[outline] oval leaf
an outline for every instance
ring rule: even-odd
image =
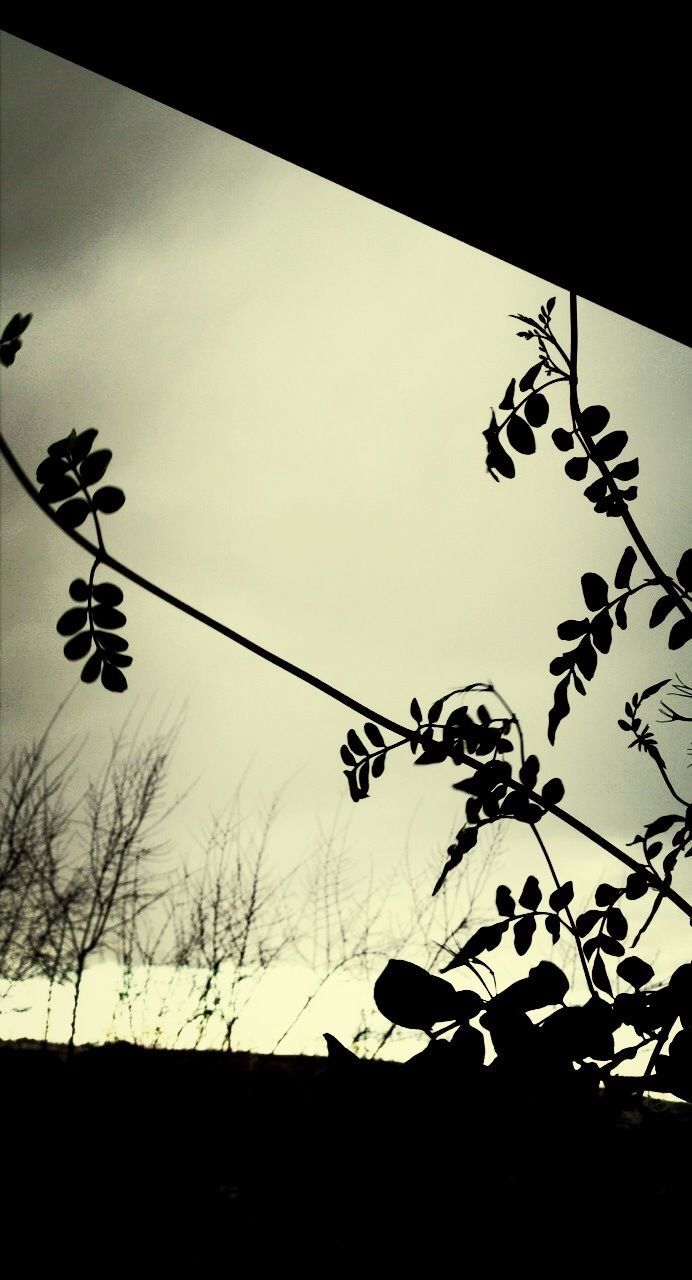
[[[73,636],[64,646],[63,651],[66,658],[71,661],[85,658],[90,649],[92,644],[92,636],[90,630],[85,630]]]
[[[56,628],[59,634],[65,636],[69,636],[81,631],[86,624],[88,615],[86,609],[80,608],[73,608],[66,611],[59,619]]]
[[[549,415],[549,405],[545,396],[540,393],[533,393],[526,402],[524,409],[524,413],[527,421],[532,428],[539,428],[545,424]]]
[[[610,419],[610,414],[608,410],[605,406],[597,405],[593,405],[582,410],[580,424],[583,431],[587,434],[592,437],[601,432],[607,425]]]
[[[101,670],[102,662],[102,655],[97,651],[88,659],[81,673],[81,680],[86,683],[91,683],[98,679]]]
[[[627,445],[628,441],[628,437],[626,431],[619,430],[610,433],[594,445],[594,453],[600,461],[608,461],[617,457]]]
[[[125,494],[121,489],[111,486],[105,486],[96,491],[92,497],[92,502],[95,509],[104,513],[110,514],[115,512],[121,508],[125,501]]]
[[[581,582],[582,592],[585,603],[590,612],[594,612],[604,607],[608,601],[608,586],[604,579],[596,573],[590,572],[582,575]]]
[[[513,414],[507,425],[507,438],[510,445],[518,452],[525,455],[535,454],[536,446],[533,432],[526,420],[519,415]]]
[[[106,661],[103,665],[101,673],[101,682],[104,688],[113,692],[123,692],[128,688],[127,680],[122,671],[111,663]]]
[[[678,565],[676,572],[677,579],[685,591],[692,591],[692,549],[688,549],[683,554]]]
[[[84,579],[77,578],[70,583],[69,594],[73,600],[83,602],[89,598],[89,588],[87,583]]]
[[[615,575],[614,584],[617,589],[623,590],[628,588],[630,584],[631,573],[637,558],[637,552],[628,545],[623,553]]]
[[[552,440],[558,450],[562,452],[566,452],[572,450],[574,446],[574,438],[571,432],[569,432],[562,428],[558,428],[552,432]]]
[[[567,461],[564,468],[566,475],[571,479],[578,481],[582,481],[586,476],[588,469],[589,461],[587,457],[583,456],[578,456]]]
[[[115,585],[110,583],[100,583],[93,588],[93,597],[101,604],[116,606],[120,604],[123,600],[123,593],[121,589]]]
[[[89,506],[85,499],[81,498],[73,498],[64,503],[56,512],[57,521],[64,527],[73,529],[78,527],[85,521],[89,514]]]
[[[112,630],[118,629],[125,625],[127,620],[126,616],[120,611],[107,605],[97,605],[92,612],[93,620],[97,627]]]
[[[103,477],[112,458],[112,452],[106,448],[92,453],[84,460],[79,468],[79,472],[82,483],[87,486],[95,484]]]

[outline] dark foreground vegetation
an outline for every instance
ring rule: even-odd
[[[216,1251],[254,1245],[266,1252],[307,1241],[311,1250],[323,1243],[365,1260],[373,1243],[413,1258],[471,1236],[499,1260],[524,1236],[547,1242],[583,1213],[586,1234],[632,1220],[641,1210],[650,1222],[681,1223],[689,1209],[692,1105],[647,1098],[634,1103],[591,1093],[575,1075],[567,1089],[538,1092],[528,1080],[500,1083],[488,1072],[469,1090],[454,1089],[454,1064],[442,1072],[423,1058],[404,1064],[236,1053],[152,1050],[121,1044],[67,1051],[26,1041],[0,1045],[4,1122],[5,1215],[17,1230],[52,1222],[64,1227],[77,1215],[80,1231],[97,1230],[114,1241],[125,1231],[129,1240],[195,1241]]]

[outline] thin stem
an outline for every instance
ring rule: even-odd
[[[360,716],[408,739],[413,736],[413,731],[382,715],[324,681],[257,644],[158,586],[95,546],[75,530],[64,528],[53,511],[43,504],[3,437],[0,434],[0,451],[23,488],[46,515],[73,541],[93,557],[99,557],[100,561],[136,585],[210,628],[345,705]]]
[[[563,909],[567,917],[578,952],[585,978],[591,997],[595,997],[596,993],[583,949],[582,943],[572,914],[568,904]],[[545,844],[535,824],[531,824],[531,828],[540,847],[553,878],[557,889],[561,887],[560,882]]]
[[[685,619],[692,623],[692,612],[676,589],[670,578],[665,574],[636,524],[627,505],[622,499],[614,479],[608,467],[594,452],[591,446],[589,437],[582,431],[582,420],[578,394],[578,339],[577,294],[570,291],[570,407],[573,424],[578,433],[580,441],[590,459],[596,464],[607,484],[609,491],[619,502],[622,519],[631,537],[660,586],[672,600]]]
[[[568,920],[571,931],[577,947],[587,986],[592,997],[596,995],[588,966],[573,916],[568,904],[563,909]],[[493,693],[510,717],[518,733],[522,766],[525,762],[525,750],[523,732],[518,718],[504,698],[493,687]],[[530,823],[531,829],[543,853],[545,860],[553,879],[556,889],[560,889],[561,883],[546,846],[535,823]]]
[[[64,528],[53,511],[43,503],[6,442],[0,433],[0,451],[20,484],[36,504],[72,541],[131,582],[250,651],[316,688],[360,715],[407,739],[411,739],[418,731],[403,726],[352,698],[335,687],[262,647],[151,582],[110,555],[101,551],[75,530]],[[539,797],[523,788],[521,784],[511,779],[507,783],[511,788],[525,791],[528,797],[545,808],[574,829],[578,831],[632,870],[641,871],[641,865],[591,828],[556,805],[548,805]],[[676,891],[657,880],[654,884],[692,920],[692,908]],[[483,764],[465,754],[458,761],[477,771]]]
[[[506,424],[524,405],[533,395],[541,393],[549,387],[568,380],[568,374],[562,374],[546,382],[539,387],[533,389],[508,413],[506,418],[502,422],[498,424],[498,430],[501,430]]]

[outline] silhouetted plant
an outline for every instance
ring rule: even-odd
[[[665,986],[650,988],[654,969],[624,948],[631,927],[622,907],[653,894],[653,904],[632,945],[642,937],[664,897],[692,921],[692,907],[671,884],[678,858],[692,853],[692,807],[671,785],[659,747],[648,725],[642,727],[641,705],[670,682],[658,681],[628,702],[620,726],[654,763],[681,811],[656,818],[630,844],[643,846],[639,861],[560,806],[566,790],[560,777],[542,778],[538,756],[526,753],[519,719],[492,684],[472,683],[439,697],[424,714],[416,697],[410,702],[411,728],[383,716],[164,591],[113,558],[104,546],[97,514],[119,509],[125,496],[110,487],[89,493],[111,460],[107,450],[89,454],[96,434],[93,429],[52,444],[36,475],[43,488],[37,493],[3,438],[2,454],[27,492],[93,560],[89,583],[77,579],[72,594],[82,607],[63,614],[57,629],[74,637],[64,648],[68,657],[81,658],[95,645],[82,675],[115,692],[124,691],[122,644],[112,633],[126,621],[118,611],[119,589],[111,584],[94,585],[94,570],[102,564],[352,709],[366,721],[362,730],[350,729],[340,753],[351,797],[356,802],[368,797],[371,780],[382,777],[389,752],[407,744],[419,765],[451,761],[468,772],[453,786],[467,794],[465,822],[451,845],[433,894],[476,846],[480,830],[505,819],[525,823],[533,832],[553,883],[547,899],[537,877],[530,874],[516,896],[509,885],[497,887],[497,921],[475,930],[441,972],[462,968],[477,978],[485,993],[462,990],[408,962],[391,960],[375,986],[379,1010],[392,1022],[426,1031],[431,1043],[412,1063],[439,1071],[450,1058],[469,1079],[483,1075],[504,1081],[513,1075],[566,1083],[576,1075],[588,1088],[610,1083],[615,1066],[647,1047],[652,1051],[644,1078],[630,1082],[634,1091],[654,1087],[692,1100],[692,963],[680,965]],[[596,514],[622,519],[628,538],[614,574],[614,593],[594,570],[582,574],[581,589],[587,617],[566,620],[558,625],[559,638],[575,645],[552,661],[551,674],[560,676],[548,718],[548,740],[553,744],[560,722],[569,714],[571,689],[582,695],[612,643],[613,623],[626,630],[629,599],[649,587],[657,593],[648,624],[656,628],[675,613],[667,647],[678,650],[692,638],[692,549],[683,553],[673,574],[664,571],[632,516],[638,459],[616,462],[629,443],[623,430],[607,431],[610,412],[602,405],[579,407],[577,296],[571,294],[569,354],[553,333],[554,298],[541,309],[537,319],[520,315],[522,339],[536,342],[540,358],[518,380],[511,380],[485,434],[487,469],[495,480],[514,478],[516,466],[509,450],[521,456],[536,452],[536,435],[550,417],[549,390],[568,385],[571,430],[559,426],[551,435],[557,451],[572,453],[564,472],[576,483],[597,472],[584,491]],[[573,918],[571,881],[560,882],[538,826],[547,812],[594,842],[629,871],[624,885],[599,884],[594,906]],[[493,994],[480,970],[493,971],[484,958],[510,936],[519,957],[529,952],[540,919],[555,944],[563,932],[574,940],[589,995],[584,1005],[564,1006],[569,980],[555,964],[545,960],[503,991]],[[17,315],[2,335],[3,363],[11,365],[30,318]],[[616,1050],[614,1036],[624,1026],[640,1037],[635,1045]],[[609,966],[615,960],[617,974],[633,991],[614,996]],[[92,515],[99,545],[88,542],[76,529]],[[474,1019],[488,1032],[497,1057],[486,1068],[484,1038]],[[632,587],[631,578],[639,559],[648,575]],[[528,1013],[557,1006],[558,1010],[533,1023]],[[518,747],[518,766],[509,759]],[[382,729],[396,736],[387,743]]]

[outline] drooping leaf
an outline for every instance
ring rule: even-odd
[[[524,413],[527,421],[531,427],[535,429],[543,426],[547,421],[549,414],[549,404],[547,398],[541,393],[533,393],[526,402],[524,408]]]
[[[72,498],[59,507],[56,513],[57,520],[64,528],[73,529],[79,527],[87,518],[89,514],[89,506],[85,499],[81,498]]]
[[[581,424],[582,429],[588,436],[592,437],[600,433],[607,425],[610,419],[610,414],[606,406],[594,405],[583,409],[581,413]]]
[[[82,608],[71,608],[61,615],[56,626],[58,633],[63,636],[70,636],[80,631],[86,626],[88,614],[86,609]]]
[[[531,791],[535,788],[539,773],[540,765],[538,757],[534,754],[527,756],[519,771],[519,781]]]
[[[614,584],[617,589],[622,590],[629,588],[630,583],[631,573],[637,558],[637,554],[634,548],[627,546],[624,551],[621,558],[615,575]]]
[[[549,666],[550,673],[554,675],[559,675],[566,671],[570,670],[573,664],[572,659],[572,654],[565,653],[552,660]]]
[[[95,484],[103,477],[112,458],[112,451],[103,448],[88,455],[80,465],[79,472],[82,483],[87,486]]]
[[[633,459],[619,463],[612,469],[612,474],[615,479],[626,481],[633,479],[639,474],[639,461],[637,457]]]
[[[564,468],[566,475],[571,479],[577,481],[582,481],[586,476],[588,469],[589,461],[587,457],[583,456],[575,456],[566,462]]]
[[[571,880],[566,882],[557,889],[552,892],[549,898],[549,905],[551,909],[556,912],[562,910],[571,903],[574,897],[574,890],[573,883]]]
[[[564,785],[560,779],[556,777],[547,781],[543,787],[541,792],[541,796],[544,802],[548,805],[558,805],[564,797],[565,791]]]
[[[86,630],[80,632],[67,641],[63,648],[63,652],[66,658],[71,661],[78,660],[86,656],[90,649],[92,644],[92,638],[90,630]]]
[[[112,514],[121,508],[125,501],[125,494],[121,489],[113,486],[105,486],[95,491],[92,497],[92,502],[95,509],[106,514]]]
[[[106,661],[103,665],[101,673],[101,682],[104,688],[113,692],[124,692],[128,687],[126,678],[123,673],[118,667],[111,663]]]
[[[108,661],[115,666],[122,668],[130,666],[133,660],[131,656],[127,654],[116,652],[110,652],[108,655]]]
[[[535,917],[531,915],[527,915],[520,918],[514,925],[514,945],[517,955],[522,956],[526,954],[530,948],[536,926]]]
[[[498,440],[494,442],[493,446],[488,450],[487,461],[488,468],[492,471],[497,471],[501,475],[508,479],[514,478],[516,473],[513,460],[503,447]]]
[[[569,641],[579,638],[590,630],[590,623],[587,619],[579,620],[568,619],[558,625],[557,632],[559,638]]]
[[[607,883],[600,883],[597,888],[594,896],[597,906],[602,907],[608,907],[618,900],[621,895],[621,890]]]
[[[617,972],[629,985],[638,990],[654,977],[654,969],[635,955],[624,958],[617,967]]]
[[[347,732],[347,742],[350,749],[356,756],[365,756],[367,753],[367,749],[362,742],[356,731],[352,729]]]
[[[612,996],[612,988],[602,956],[599,952],[594,959],[592,967],[592,978],[595,986],[600,990],[605,991],[608,995]]]
[[[608,603],[608,585],[601,576],[592,571],[582,575],[581,582],[582,592],[585,603],[590,612],[595,612],[603,608]]]
[[[454,1019],[457,1000],[457,993],[450,982],[430,974],[424,969],[408,961],[390,960],[375,983],[374,992],[375,1003],[380,1013],[389,1021],[397,1025],[413,1029],[429,1030],[435,1023]]]
[[[595,454],[600,461],[609,461],[617,457],[627,445],[628,441],[628,437],[625,431],[620,430],[611,432],[600,440],[593,446]]]
[[[89,657],[81,673],[81,680],[86,683],[91,683],[97,680],[100,674],[103,660],[101,654],[97,651]]]
[[[75,434],[70,446],[70,456],[73,462],[79,464],[86,458],[91,449],[98,432],[96,429],[88,429],[78,434]]]
[[[636,900],[642,897],[648,891],[649,883],[646,875],[642,872],[633,872],[627,877],[625,893],[628,900]]]
[[[646,688],[639,697],[639,703],[640,703],[652,696],[667,684],[669,683],[669,677]]]
[[[548,740],[554,745],[557,729],[560,723],[569,713],[569,704],[567,691],[569,680],[568,674],[557,685],[554,692],[554,701],[548,719]]]
[[[574,446],[574,438],[571,432],[566,431],[564,428],[557,428],[552,433],[551,437],[557,449],[562,452],[566,452],[572,450]]]
[[[92,611],[93,621],[97,627],[109,630],[115,630],[124,626],[127,620],[126,616],[120,611],[108,605],[97,605]]]
[[[514,401],[515,379],[512,379],[509,384],[502,400],[499,405],[499,408],[503,410],[510,410],[514,408]]]
[[[687,549],[683,554],[677,567],[676,574],[678,581],[685,591],[692,591],[692,549]]]
[[[535,453],[536,445],[533,431],[525,419],[520,414],[513,414],[507,425],[507,438],[510,445],[520,454],[527,455]]]
[[[520,380],[519,386],[521,391],[526,391],[532,388],[539,373],[543,366],[543,362],[541,361],[531,367]]]
[[[674,650],[681,648],[692,638],[692,622],[687,618],[682,618],[674,623],[669,636],[668,645],[669,649]]]
[[[104,648],[110,651],[124,651],[129,647],[129,643],[124,637],[108,631],[97,630],[93,635],[99,647]]]
[[[616,906],[612,906],[608,911],[606,917],[606,928],[610,937],[620,941],[627,937],[628,929],[628,922],[621,909]]]
[[[602,913],[598,910],[590,909],[578,916],[575,922],[578,935],[582,938],[586,937],[596,925],[601,918]]]
[[[673,825],[684,821],[681,815],[663,815],[646,826],[647,840],[665,832]]]
[[[116,606],[123,602],[123,593],[121,589],[114,584],[104,582],[96,585],[93,590],[93,596],[100,604],[104,604],[112,606]]]
[[[83,602],[89,598],[89,588],[87,582],[81,578],[77,578],[70,583],[69,594],[73,600]]]
[[[549,915],[545,917],[545,927],[552,940],[553,945],[559,940],[561,928],[561,923],[559,917],[556,915]]]
[[[585,636],[580,643],[575,651],[575,661],[578,668],[582,675],[589,681],[595,673],[597,665],[597,661],[596,652],[588,636]]]
[[[526,880],[519,898],[519,904],[527,910],[537,910],[542,899],[542,893],[537,878],[533,875],[529,875]]]
[[[514,917],[516,906],[514,899],[508,886],[504,885],[500,885],[497,889],[496,894],[496,909],[499,915],[510,917]]]
[[[78,482],[73,476],[66,474],[44,483],[39,492],[39,496],[42,502],[52,504],[63,501],[74,496],[79,490]]]
[[[36,480],[41,485],[51,484],[65,477],[67,470],[67,461],[64,459],[49,455],[48,457],[43,459],[36,469]]]
[[[32,317],[32,313],[23,316],[19,313],[15,313],[12,317],[0,335],[0,342],[3,343],[15,341],[23,334],[31,321]]]
[[[607,610],[603,610],[596,615],[593,620],[591,626],[591,637],[596,648],[603,654],[607,654],[611,648],[612,636],[612,620]]]
[[[382,776],[385,766],[386,756],[383,751],[381,754],[373,758],[371,764],[373,778],[377,779]]]
[[[653,629],[662,623],[675,606],[675,599],[666,594],[658,599],[654,604],[649,621],[649,627]]]
[[[606,497],[608,490],[607,481],[602,477],[600,477],[588,485],[583,494],[593,503],[597,503]]]
[[[626,613],[627,597],[623,597],[618,602],[615,608],[615,620],[619,628],[626,631],[627,625],[627,618]]]

